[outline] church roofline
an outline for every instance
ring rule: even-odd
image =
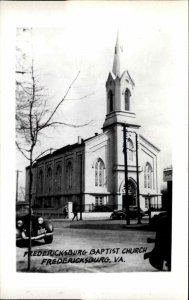
[[[83,142],[85,143],[97,137],[99,137],[103,135],[104,135],[103,131],[102,133],[97,134],[99,133],[97,133],[93,136],[84,140]]]
[[[105,133],[95,133],[95,135],[84,140],[82,138],[82,142],[80,143],[69,144],[54,151],[54,152],[47,154],[43,156],[36,160],[38,161],[35,162],[39,162],[46,159],[51,158],[59,154],[62,154],[68,151],[78,148],[82,147],[86,144],[85,143],[91,140],[104,134]],[[30,167],[28,166],[25,168],[27,169]],[[35,164],[36,166],[36,163]]]
[[[140,138],[144,140],[147,144],[153,147],[156,151],[160,152],[161,150],[154,145],[142,135],[140,134],[139,133]]]
[[[170,170],[174,169],[173,168],[171,164],[170,166],[164,168],[163,171]]]
[[[110,71],[108,75],[107,81],[106,82],[106,86],[107,84],[110,79],[115,80],[116,78],[116,77],[112,71]]]
[[[70,144],[58,149],[52,153],[54,154],[54,155],[63,153],[76,148],[83,146],[83,142],[81,143],[75,143],[70,145]]]
[[[121,76],[121,80],[122,78],[123,77],[126,72],[128,76],[130,81],[131,81],[131,83],[135,88],[135,84],[128,71],[129,70],[125,70],[125,72],[124,70]]]
[[[115,79],[116,79],[117,75],[116,77],[115,74],[111,71],[108,73],[111,74],[112,78]]]
[[[124,74],[128,74],[127,75],[132,86],[135,87],[135,85],[134,81],[131,77],[128,71],[129,70],[125,70],[120,77],[118,75],[114,76],[116,75],[111,71],[109,72],[107,80],[105,85],[107,86],[108,81],[112,79],[113,80],[115,81],[118,77],[119,81],[120,79],[121,81],[124,76]]]
[[[83,140],[81,144],[79,143],[75,143],[71,145],[69,144],[56,150],[53,152],[43,156],[38,159],[37,158],[37,162],[39,162],[45,159],[53,157],[56,155],[61,154],[74,149],[77,148],[84,146],[84,142]],[[30,166],[26,167],[26,168],[30,168],[28,167]]]

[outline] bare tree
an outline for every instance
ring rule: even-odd
[[[62,104],[65,100],[79,75],[80,70],[76,75],[68,87],[64,95],[52,110],[47,105],[48,96],[46,88],[41,83],[39,74],[35,70],[34,60],[33,56],[29,57],[19,46],[17,49],[17,61],[16,72],[17,76],[16,81],[16,144],[17,148],[28,161],[29,159],[29,215],[30,221],[29,230],[28,263],[28,270],[30,271],[31,260],[30,256],[31,248],[31,217],[32,211],[31,207],[32,201],[32,193],[33,173],[32,171],[34,164],[39,157],[50,149],[47,149],[41,153],[35,154],[36,147],[40,141],[41,135],[49,128],[55,128],[58,126],[64,125],[74,127],[86,126],[88,123],[78,125],[74,124],[69,124],[56,119],[56,114]],[[27,31],[32,35],[32,29],[21,29],[18,31],[19,39],[23,32]],[[82,99],[86,97],[86,96],[79,98]]]

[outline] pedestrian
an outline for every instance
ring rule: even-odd
[[[76,204],[73,204],[73,213],[74,215],[72,221],[76,218],[77,222],[78,220],[78,210]]]
[[[65,220],[68,216],[68,214],[67,207],[65,207],[63,212],[64,214],[64,215]]]

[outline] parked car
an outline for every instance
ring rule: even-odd
[[[149,259],[150,264],[155,268],[159,270],[164,270],[171,271],[171,240],[172,236],[171,229],[171,221],[172,219],[170,213],[163,212],[158,215],[154,216],[153,225],[153,227],[156,231],[156,235],[155,239],[149,238],[147,240],[148,243],[155,243],[153,250],[144,254],[144,259]]]
[[[134,219],[138,217],[138,207],[136,206],[133,206],[129,207],[129,215],[131,219]],[[144,217],[145,216],[145,212],[141,209],[140,210],[140,218]]]
[[[166,211],[163,211],[159,212],[155,214],[152,216],[151,217],[150,221],[149,221],[151,228],[152,228],[156,229],[158,226],[160,221],[158,220],[161,220],[165,215],[167,218],[167,213]]]
[[[32,213],[31,219],[32,223],[31,236],[31,240],[39,240],[44,239],[45,243],[47,244],[52,243],[53,239],[53,230],[54,232],[53,224],[48,220],[44,220],[41,216],[37,216]],[[18,202],[16,205],[16,242],[27,240],[29,240],[29,203],[24,202]]]
[[[110,216],[111,219],[115,220],[122,219],[126,219],[126,215],[124,211],[122,210],[114,210]]]
[[[124,210],[114,210],[110,217],[112,219],[126,219],[126,211]],[[129,216],[132,220],[133,219],[137,218],[138,214],[138,210],[137,206],[132,206],[130,207],[129,208]],[[142,218],[145,214],[145,213],[141,208],[140,210],[140,218]]]

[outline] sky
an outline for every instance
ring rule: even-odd
[[[77,135],[85,139],[91,136],[96,132],[100,133],[106,114],[106,94],[105,83],[113,65],[113,57],[117,31],[120,33],[120,42],[123,46],[123,64],[122,68],[128,70],[135,83],[133,99],[138,122],[141,126],[141,132],[144,136],[161,150],[159,157],[160,177],[162,182],[163,168],[170,166],[172,162],[172,144],[173,104],[178,101],[181,85],[185,85],[180,78],[180,73],[184,65],[183,61],[185,36],[180,34],[185,24],[182,18],[182,7],[169,2],[169,6],[165,3],[142,5],[136,2],[119,2],[118,6],[114,2],[102,5],[95,3],[82,4],[78,12],[77,5],[67,4],[62,11],[62,20],[60,24],[43,24],[36,22],[32,24],[22,23],[20,27],[30,26],[32,30],[33,49],[35,64],[42,78],[42,82],[48,89],[48,102],[49,108],[53,108],[63,97],[69,85],[80,70],[80,74],[65,102],[61,107],[56,116],[58,120],[74,124],[91,123],[87,126],[78,128],[62,127],[54,131],[48,131],[42,140],[39,151],[44,151],[47,147],[56,149],[65,145],[77,142]],[[19,185],[25,185],[25,168],[29,163],[17,152],[16,157],[16,168],[21,171],[19,175]],[[59,12],[57,12],[57,20],[59,20]],[[83,100],[77,100],[86,96]]]

